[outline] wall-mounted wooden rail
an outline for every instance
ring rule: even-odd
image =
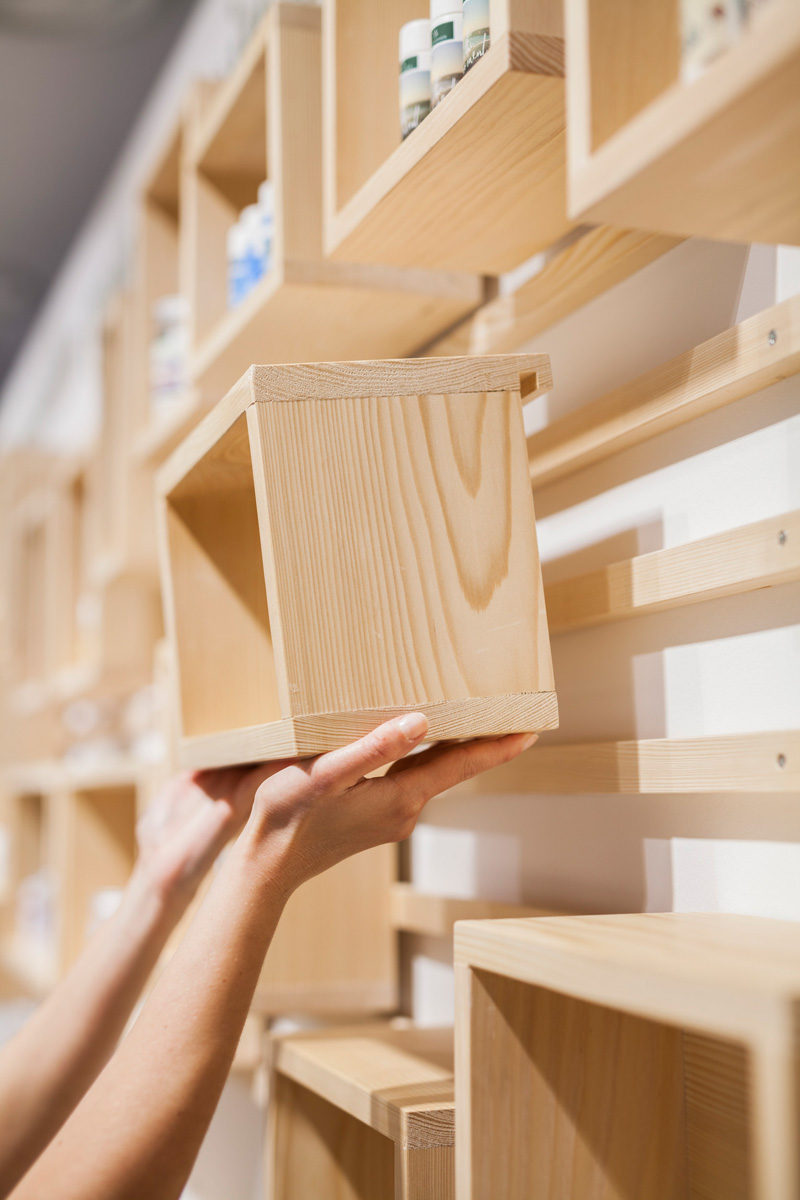
[[[540,909],[525,905],[478,899],[462,898],[418,892],[411,883],[398,882],[393,885],[390,896],[391,918],[394,928],[400,932],[412,933],[437,937],[452,937],[454,922],[464,920],[497,919],[519,917],[554,916],[558,910]]]
[[[792,297],[746,320],[547,426],[528,440],[532,484],[541,487],[654,436],[756,392],[800,371],[800,297]]]
[[[454,788],[451,794],[533,793],[538,794],[592,793],[621,794],[786,793],[800,791],[800,730],[677,739],[651,739],[539,745],[513,762]]]
[[[794,511],[682,545],[622,560],[584,574],[548,584],[545,591],[550,633],[556,634],[800,580],[800,511]]]

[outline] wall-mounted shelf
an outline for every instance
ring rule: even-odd
[[[678,739],[667,738],[539,745],[506,766],[494,769],[465,784],[457,785],[450,794],[479,794],[512,793],[561,794],[570,793],[639,794],[788,793],[800,791],[800,731],[783,731]]]
[[[409,354],[436,333],[478,306],[483,295],[481,279],[470,274],[329,263],[323,259],[322,235],[320,11],[316,6],[277,4],[268,11],[231,78],[222,85],[198,131],[187,176],[187,199],[191,241],[190,290],[193,318],[193,380],[202,402],[219,399],[253,362],[351,358]],[[256,200],[258,185],[268,177],[275,191],[275,232],[271,269],[236,308],[228,308],[226,236],[244,206]]]
[[[529,906],[478,899],[467,899],[419,892],[410,883],[398,882],[393,885],[391,892],[391,917],[394,928],[401,932],[437,937],[451,938],[455,921],[548,916],[555,915],[555,910],[538,909]]]
[[[617,562],[579,576],[549,583],[545,588],[549,628],[552,635],[800,580],[800,511],[794,511],[679,546],[663,549]]]
[[[568,1195],[573,1200],[612,1195],[668,1200],[689,1194],[723,1200],[795,1200],[800,1179],[795,1117],[800,1102],[796,1066],[799,1052],[796,1016],[800,994],[800,930],[796,924],[720,914],[660,914],[463,923],[456,928],[456,1171],[458,1200],[525,1200],[534,1195]]]
[[[396,876],[396,854],[394,846],[385,845],[353,856],[304,884],[289,900],[274,936],[255,993],[253,1009],[268,1016],[284,1014],[353,1015],[393,1012],[397,1006],[397,957],[396,936],[389,917],[389,890]]]
[[[563,236],[571,226],[566,214],[563,32],[561,6],[533,0],[492,0],[490,50],[401,144],[397,94],[397,49],[400,26],[410,19],[429,15],[426,0],[398,0],[377,6],[366,0],[325,0],[324,15],[326,246],[333,259],[468,270],[497,276]]]
[[[792,297],[750,318],[548,425],[529,439],[530,473],[534,486],[542,486],[711,411],[752,394],[800,371],[800,297]]]
[[[336,1200],[340,1197],[367,1197],[371,1200],[452,1200],[454,1140],[453,1111],[453,1030],[366,1025],[275,1039],[271,1045],[273,1080],[266,1160],[268,1175],[267,1194],[274,1200]]]
[[[520,401],[551,386],[546,356],[503,356],[474,359],[427,359],[253,367],[163,466],[158,481],[164,500],[163,574],[170,638],[176,649],[181,707],[182,763],[205,766],[321,752],[369,730],[381,720],[413,707],[428,713],[430,740],[554,727],[557,717]],[[237,673],[236,689],[219,689],[233,662]]]
[[[775,0],[754,10],[742,38],[710,64],[700,76],[688,82],[680,78],[680,3],[643,5],[637,0],[567,0],[569,205],[573,216],[591,221],[744,242],[798,243],[800,236],[800,12],[794,0]]]

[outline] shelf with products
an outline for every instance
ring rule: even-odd
[[[800,1172],[794,1117],[798,1105],[796,1012],[800,993],[800,931],[795,924],[732,915],[669,913],[466,922],[456,927],[456,1194],[464,1200],[487,1200],[498,1195],[515,1200],[564,1188],[576,1200],[607,1194],[668,1198],[695,1194],[726,1200],[788,1200],[796,1195]]]
[[[479,277],[458,272],[350,265],[325,261],[322,246],[322,219],[320,55],[320,12],[315,6],[276,4],[265,15],[234,71],[215,96],[194,140],[187,178],[186,218],[189,224],[189,294],[192,323],[192,383],[203,403],[220,398],[253,362],[279,362],[410,354],[429,337],[480,305],[484,289]]]
[[[504,273],[563,236],[572,227],[566,211],[566,162],[564,92],[564,49],[561,5],[539,0],[491,0],[489,49],[402,142],[398,101],[398,36],[406,21],[429,16],[427,0],[398,0],[378,6],[366,0],[324,0],[324,45],[326,245],[332,259],[468,270],[493,275]]]
[[[567,0],[569,206],[575,218],[677,234],[749,242],[800,243],[800,164],[796,150],[800,137],[800,11],[794,0],[777,0],[749,6],[751,16],[739,38],[698,72],[682,70],[681,3],[642,3],[636,0]],[[723,26],[730,8],[745,6],[717,5]]]

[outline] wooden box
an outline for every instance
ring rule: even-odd
[[[323,255],[322,129],[320,9],[314,5],[276,3],[268,10],[230,78],[218,90],[194,140],[188,169],[185,216],[189,241],[188,277],[193,323],[193,380],[203,403],[226,392],[252,362],[399,355],[411,353],[481,304],[483,283],[476,275],[330,263]],[[267,178],[273,183],[275,203],[274,243],[270,268],[239,304],[228,308],[227,234],[245,207],[256,202],[259,184]]]
[[[453,1200],[453,1031],[442,1029],[366,1025],[274,1039],[270,1047],[273,1073],[265,1160],[267,1200],[339,1200],[344,1197],[368,1200]]]
[[[712,61],[698,77],[686,80],[681,73],[681,0],[566,0],[569,206],[572,218],[676,234],[747,242],[800,243],[800,9],[794,0],[777,0],[750,6],[751,16],[738,41]]]
[[[523,1200],[542,1195],[557,1200],[594,1200],[597,1196],[656,1200],[703,1196],[704,1200],[796,1200],[800,1182],[797,1004],[800,1000],[800,925],[724,914],[636,915],[465,922],[455,926],[456,1024],[457,1200]]]
[[[323,0],[325,227],[327,250],[334,260],[465,270],[491,275],[503,274],[563,236],[572,227],[566,211],[566,155],[562,5],[548,0],[489,0],[491,47],[402,143],[398,102],[398,35],[404,22],[429,15],[429,0]]]
[[[318,753],[346,742],[392,716],[413,708],[427,713],[431,741],[551,728],[558,722],[520,401],[551,386],[547,356],[510,356],[253,367],[161,468],[162,564],[168,631],[176,650],[183,765],[199,767]]]

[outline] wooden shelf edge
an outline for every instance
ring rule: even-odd
[[[554,635],[778,585],[800,581],[800,510],[796,510],[679,546],[661,550],[613,563],[606,567],[544,585],[549,629]]]
[[[533,486],[544,486],[652,437],[765,388],[800,371],[800,297],[792,297],[769,308],[557,420],[528,439],[530,470]]]
[[[526,905],[474,899],[467,899],[418,892],[411,883],[398,882],[392,885],[390,896],[390,913],[393,926],[397,931],[437,937],[452,937],[455,921],[482,919],[501,919],[515,917],[535,917],[556,915],[560,910],[537,909]]]
[[[396,1010],[398,1002],[396,986],[384,980],[366,981],[354,980],[319,984],[271,985],[267,979],[258,983],[251,1007],[253,1012],[265,1016],[276,1016],[301,1013],[308,1015],[347,1015],[391,1013]]]
[[[626,794],[630,795],[671,794],[786,794],[800,791],[800,730],[790,730],[677,739],[650,739],[537,745],[514,761],[452,789],[450,795],[537,794]]]

